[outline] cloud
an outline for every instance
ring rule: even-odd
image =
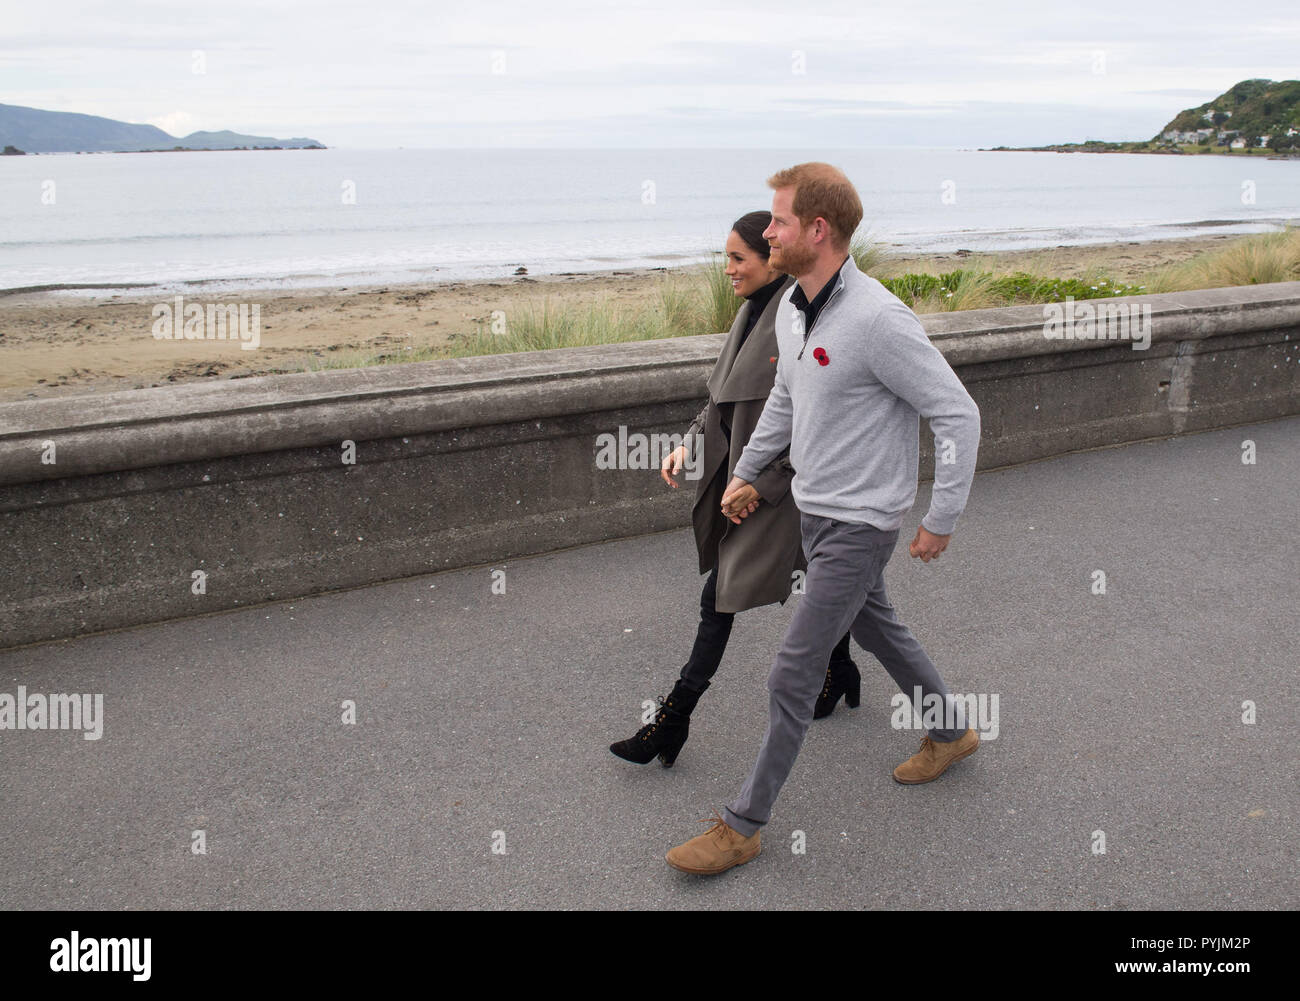
[[[330,145],[377,146],[484,143],[645,145],[698,142],[728,146],[777,141],[802,142],[834,123],[844,123],[850,143],[1026,144],[1084,137],[1146,138],[1183,108],[1201,104],[1247,76],[1293,77],[1300,25],[1293,1],[1255,1],[1247,12],[1195,0],[1097,0],[1085,10],[1009,0],[934,0],[869,9],[855,0],[824,0],[801,8],[783,0],[644,0],[612,5],[580,0],[449,5],[406,0],[317,0],[310,9],[269,0],[238,0],[179,8],[159,0],[119,0],[110,8],[88,0],[57,5],[18,5],[9,14],[0,48],[0,87],[8,102],[155,123],[177,135],[202,127],[274,135],[312,135]],[[205,52],[206,74],[191,72],[192,51]],[[492,73],[496,51],[505,52],[504,73]]]
[[[182,137],[199,130],[198,120],[190,112],[180,111],[175,111],[148,119],[146,124],[151,124],[176,137]]]

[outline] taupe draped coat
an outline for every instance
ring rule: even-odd
[[[777,347],[774,322],[778,304],[795,279],[788,277],[767,302],[755,326],[737,350],[752,303],[748,300],[741,306],[708,381],[709,401],[688,429],[688,435],[703,434],[703,460],[692,517],[701,574],[718,569],[716,609],[722,612],[737,612],[775,602],[784,602],[791,592],[794,571],[806,569],[800,530],[800,516],[788,489],[794,473],[788,459],[788,449],[763,470],[753,484],[763,501],[738,526],[720,514],[721,497],[761,413],[775,378]],[[724,417],[730,428],[730,446],[721,424]]]

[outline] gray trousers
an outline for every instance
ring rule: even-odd
[[[898,620],[884,590],[883,571],[896,546],[899,531],[884,532],[870,525],[844,522],[802,513],[801,524],[804,551],[808,564],[804,588],[768,678],[770,697],[769,724],[753,768],[737,799],[723,812],[728,826],[749,837],[768,821],[774,803],[797,757],[826,676],[827,657],[847,628],[858,645],[877,657],[909,700],[918,686],[925,697],[935,694],[949,705],[949,694],[940,675],[910,630]],[[929,731],[929,735],[940,743],[958,739],[966,730],[960,703],[956,704],[956,729]]]

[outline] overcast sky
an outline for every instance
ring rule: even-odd
[[[1207,101],[1241,79],[1300,77],[1300,2],[1159,0],[1065,4],[1055,0],[932,0],[711,3],[706,0],[496,2],[492,0],[328,0],[291,4],[268,0],[49,2],[6,0],[0,44],[0,102],[158,125],[175,135],[222,129],[277,137],[308,136],[338,147],[550,146],[555,147],[781,147],[966,146],[1149,138],[1179,110]]]

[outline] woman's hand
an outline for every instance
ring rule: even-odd
[[[679,483],[673,478],[681,474],[687,455],[687,449],[685,445],[681,445],[666,456],[661,465],[661,476],[668,485],[675,489],[679,487]]]

